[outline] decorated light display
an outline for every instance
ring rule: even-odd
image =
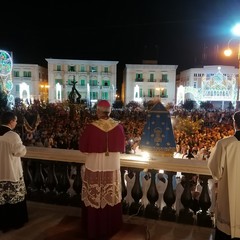
[[[224,74],[221,71],[221,67],[218,67],[218,73],[217,71],[214,75],[208,74],[204,74],[201,81],[201,86],[200,88],[189,86],[179,86],[177,90],[177,105],[183,103],[184,103],[186,94],[191,94],[198,105],[203,101],[230,101],[232,102],[234,107],[236,106],[237,96],[237,82],[235,74],[232,74],[232,76]]]
[[[14,101],[14,97],[15,96],[11,95],[11,90],[13,89],[12,76],[11,76],[13,64],[12,59],[8,52],[4,51],[5,50],[0,50],[0,78],[1,88],[7,95],[8,101],[9,103],[13,103]]]

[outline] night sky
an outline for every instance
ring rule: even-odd
[[[238,65],[236,56],[231,59],[223,58],[222,52],[228,41],[232,37],[230,29],[240,18],[240,0],[193,0],[189,1],[179,0],[174,1],[130,0],[105,0],[89,1],[67,1],[63,3],[57,1],[50,6],[50,1],[33,2],[31,6],[22,2],[11,3],[1,11],[0,49],[13,52],[13,59],[15,63],[37,64],[47,66],[46,58],[102,60],[119,61],[120,70],[125,64],[141,64],[144,59],[157,60],[158,64],[165,64],[178,65],[178,71],[203,65]],[[236,48],[239,40],[231,41],[232,45]]]

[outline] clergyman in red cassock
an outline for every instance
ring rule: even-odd
[[[82,208],[82,216],[83,226],[87,239],[108,239],[120,230],[123,222],[122,218],[121,191],[120,157],[121,153],[125,152],[125,136],[124,129],[120,122],[116,121],[110,117],[111,109],[110,103],[105,100],[100,100],[97,105],[97,120],[87,125],[80,136],[79,141],[79,150],[84,153],[86,153],[86,160],[83,173],[82,196],[83,205]]]

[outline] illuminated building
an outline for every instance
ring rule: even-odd
[[[13,81],[13,86],[12,93],[14,97],[15,98],[19,98],[23,100],[23,102],[28,104],[35,99],[36,100],[43,100],[44,97],[46,101],[47,99],[48,91],[43,97],[44,93],[41,86],[48,86],[48,77],[47,75],[48,73],[46,68],[35,64],[13,64],[13,71],[12,75]]]
[[[45,59],[48,63],[48,80],[51,91],[49,91],[49,102],[62,102],[68,99],[68,97],[72,89],[72,81],[77,81],[75,86],[81,96],[81,100],[88,103],[89,106],[93,106],[97,101],[99,99],[103,99],[107,100],[111,103],[115,102],[116,96],[116,85],[117,67],[118,61],[104,61],[82,60],[54,59]]]
[[[152,99],[156,98],[160,98],[162,103],[165,105],[167,103],[175,103],[176,71],[178,65],[159,65],[154,63],[152,64],[126,64],[123,75],[122,97],[124,101],[124,105],[131,101],[135,101],[141,103],[146,102]]]

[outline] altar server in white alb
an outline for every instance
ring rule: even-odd
[[[28,213],[26,203],[26,189],[24,181],[22,164],[21,159],[26,153],[26,148],[23,144],[21,139],[17,132],[12,131],[16,127],[17,121],[17,117],[12,111],[1,113],[0,140],[0,231],[6,232],[12,229],[16,229],[22,227],[28,220]]]
[[[215,240],[221,240],[240,239],[240,111],[236,111],[233,116],[233,125],[236,133],[232,136],[224,138],[218,141],[215,146],[212,150],[209,158],[207,163],[213,178],[217,181],[217,191],[216,206],[215,211],[216,223]]]

